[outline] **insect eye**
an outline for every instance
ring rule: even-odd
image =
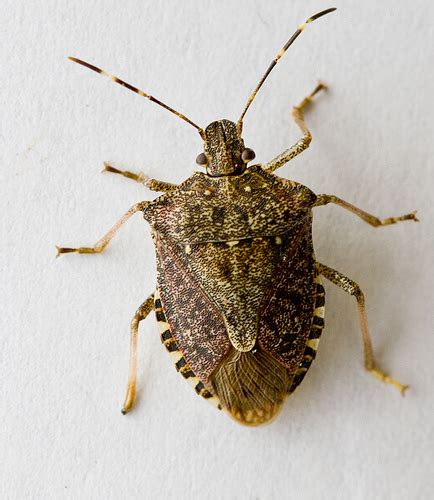
[[[199,154],[196,159],[196,163],[201,166],[205,166],[208,164],[208,160],[205,154],[203,152]]]
[[[245,148],[242,153],[241,156],[244,163],[247,163],[253,160],[255,157],[256,156],[254,151],[253,150],[249,148]]]

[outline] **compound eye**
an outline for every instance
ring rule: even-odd
[[[253,160],[255,157],[256,156],[254,151],[253,150],[249,148],[245,148],[243,151],[241,156],[244,163],[247,163]]]
[[[203,152],[199,154],[196,159],[196,163],[201,166],[205,166],[208,164],[208,160],[205,154]]]

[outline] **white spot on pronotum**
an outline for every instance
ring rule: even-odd
[[[211,191],[207,190],[206,191],[205,189],[204,194],[207,196],[211,195]]]
[[[243,189],[247,192],[251,192],[251,187],[249,186],[247,186]]]
[[[275,243],[279,245],[282,244],[282,241],[281,237],[277,236],[275,238]]]
[[[185,252],[186,254],[190,254],[191,252],[191,246],[187,244],[186,246],[185,244]]]

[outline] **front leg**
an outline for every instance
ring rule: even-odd
[[[263,166],[264,170],[271,172],[282,166],[309,147],[312,139],[312,136],[304,121],[304,109],[312,103],[315,95],[322,90],[327,88],[323,82],[319,82],[319,83],[312,93],[308,96],[298,105],[293,107],[292,115],[296,123],[302,132],[304,136],[291,147]]]
[[[318,195],[317,200],[314,206],[321,206],[332,203],[342,207],[356,215],[367,223],[375,227],[390,225],[402,221],[411,220],[418,222],[415,211],[411,213],[396,217],[392,217],[381,219],[373,215],[368,213],[357,207],[333,195],[320,194],[322,195]]]
[[[142,184],[150,189],[150,190],[158,192],[170,192],[175,190],[179,187],[174,184],[166,182],[151,178],[142,172],[136,173],[130,171],[124,170],[120,170],[110,165],[106,162],[104,162],[104,168],[102,172],[109,172],[113,173],[118,174]]]

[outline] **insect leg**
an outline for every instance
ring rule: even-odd
[[[152,293],[141,305],[136,312],[131,322],[130,353],[130,359],[129,376],[125,400],[121,412],[125,414],[130,411],[133,405],[135,397],[136,387],[137,361],[137,347],[138,327],[140,322],[145,319],[154,307],[154,296]]]
[[[312,139],[312,136],[304,121],[304,109],[311,104],[315,95],[322,90],[327,88],[323,82],[319,82],[313,92],[308,96],[298,105],[293,107],[292,115],[296,123],[302,132],[303,133],[303,137],[288,149],[263,166],[264,171],[272,172],[282,166],[309,147]]]
[[[411,213],[396,217],[391,217],[383,219],[380,219],[373,215],[368,213],[357,207],[333,195],[319,194],[315,206],[322,206],[332,202],[350,211],[359,217],[367,223],[375,227],[388,225],[407,220],[411,220],[418,222],[415,211]]]
[[[57,254],[56,252],[56,257],[62,254],[67,253],[94,254],[103,252],[109,243],[116,233],[129,218],[134,214],[139,211],[141,211],[147,206],[149,202],[145,201],[137,203],[130,208],[115,224],[93,247],[79,247],[77,248],[61,247],[56,246]]]
[[[320,274],[339,287],[356,298],[357,301],[359,317],[364,349],[364,368],[381,381],[396,386],[403,396],[408,386],[401,383],[388,375],[379,368],[375,360],[370,336],[368,326],[364,295],[358,284],[353,281],[339,272],[322,264],[317,263],[318,269]]]
[[[120,170],[110,165],[106,162],[104,162],[104,168],[102,172],[109,172],[121,175],[142,184],[150,189],[150,190],[160,192],[169,192],[173,191],[179,187],[174,184],[162,181],[156,179],[150,178],[142,172],[136,173],[125,170]]]

